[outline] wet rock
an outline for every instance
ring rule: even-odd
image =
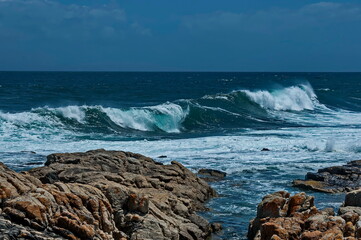
[[[262,148],[261,151],[270,151],[270,149],[266,148]]]
[[[32,151],[21,151],[19,152],[23,153],[36,154],[36,152]]]
[[[28,162],[24,164],[27,166],[37,165],[41,165],[44,163],[40,161],[36,161],[34,162]]]
[[[349,192],[357,189],[361,187],[361,159],[356,161],[352,161],[342,166],[337,166],[319,169],[317,173],[308,172],[304,180],[295,180],[292,184],[296,187],[317,191],[329,193],[345,192]]]
[[[219,223],[212,223],[211,226],[212,232],[215,233],[220,232],[223,228],[221,224]]]
[[[196,215],[195,211],[206,210],[203,203],[216,195],[215,191],[205,182],[179,163],[174,161],[171,165],[159,164],[152,159],[138,154],[116,151],[106,151],[101,149],[82,153],[75,153],[53,154],[48,156],[45,166],[20,173],[16,173],[0,163],[0,235],[15,239],[106,239],[181,239],[204,239],[211,234],[212,228],[206,220]]]
[[[208,182],[217,181],[219,181],[225,178],[227,174],[224,172],[218,170],[210,169],[200,169],[198,172],[198,176]]]
[[[355,190],[357,191],[353,191],[346,194],[344,205],[346,207],[348,206],[361,207],[361,190]]]
[[[162,155],[158,156],[158,158],[167,158],[167,156],[165,155]]]

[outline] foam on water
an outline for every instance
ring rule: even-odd
[[[128,128],[143,131],[154,131],[159,129],[165,132],[172,133],[179,133],[181,128],[181,124],[187,115],[189,110],[183,110],[181,106],[171,103],[168,103],[155,106],[140,108],[133,108],[126,110],[119,109],[113,108],[101,108],[110,118],[113,122],[120,126],[124,128]]]
[[[80,123],[84,123],[85,115],[84,108],[86,108],[86,106],[81,107],[77,106],[67,106],[67,107],[51,108],[49,108],[49,111],[54,111],[52,112],[58,113],[65,117],[65,118],[74,119]]]
[[[344,164],[348,161],[361,158],[361,117],[358,91],[356,87],[359,81],[352,81],[339,87],[340,80],[332,82],[314,81],[316,92],[306,80],[290,86],[290,81],[285,81],[276,87],[264,78],[264,74],[250,75],[249,79],[240,81],[230,76],[211,81],[199,78],[198,73],[193,76],[195,80],[182,83],[167,81],[157,81],[158,72],[155,76],[144,74],[146,80],[133,79],[138,85],[128,92],[129,80],[127,75],[123,81],[114,76],[112,81],[105,81],[93,88],[98,79],[87,81],[81,73],[81,82],[75,86],[80,91],[74,91],[79,95],[74,99],[73,82],[69,85],[55,82],[43,82],[45,88],[39,89],[39,85],[33,87],[25,84],[24,88],[12,85],[16,91],[28,94],[20,97],[30,99],[28,104],[13,103],[3,104],[10,112],[0,112],[0,151],[1,161],[17,170],[23,170],[41,165],[49,153],[83,151],[100,148],[129,151],[144,154],[164,163],[169,163],[173,160],[179,161],[194,172],[201,168],[210,168],[226,171],[228,175],[225,180],[211,184],[221,196],[207,203],[212,210],[204,215],[212,222],[222,222],[225,226],[223,239],[245,239],[249,220],[255,216],[258,202],[268,193],[281,190],[293,192],[300,191],[291,186],[292,180],[303,177],[307,172],[330,166]],[[310,193],[316,195],[317,207],[339,206],[344,196],[318,193]],[[48,103],[49,92],[53,93],[59,86],[63,86],[56,99],[70,100],[71,105],[62,105],[54,99]],[[30,87],[36,95],[34,100],[28,92]],[[138,88],[151,83],[152,89]],[[262,153],[261,148],[267,148],[271,150]],[[75,105],[79,101],[87,105]],[[165,154],[168,158],[156,158]],[[253,77],[260,77],[257,81],[253,81]],[[163,91],[169,94],[158,95]],[[173,87],[178,91],[169,91]],[[346,92],[350,97],[342,96]],[[32,109],[33,106],[45,106]],[[136,74],[137,78],[143,76]]]
[[[291,187],[292,179],[303,178],[308,171],[315,171],[320,168],[335,165],[343,164],[349,160],[359,159],[361,146],[356,144],[361,141],[361,129],[335,128],[289,128],[275,130],[250,130],[241,134],[237,134],[230,136],[215,136],[185,139],[174,139],[151,141],[144,140],[130,141],[80,140],[61,140],[51,139],[47,141],[36,139],[31,141],[11,142],[0,146],[0,152],[7,152],[3,159],[5,163],[18,169],[26,169],[25,161],[34,161],[35,163],[41,159],[45,160],[46,155],[55,152],[85,151],[98,148],[103,148],[111,150],[122,150],[140,153],[153,158],[164,163],[169,163],[173,160],[179,161],[191,170],[196,171],[201,168],[211,168],[225,171],[229,174],[225,181],[212,184],[222,197],[212,200],[208,206],[215,210],[204,214],[212,221],[224,222],[226,227],[224,239],[244,239],[246,234],[248,222],[255,214],[257,204],[264,195],[274,191],[286,190],[293,192],[299,191]],[[323,207],[336,206],[341,203],[343,197],[331,196],[325,199],[322,194],[318,199],[323,199]],[[31,156],[27,153],[20,153],[24,150],[37,152],[36,156]],[[329,139],[333,139],[332,151],[328,150]],[[260,151],[265,147],[272,151],[266,152]],[[166,155],[167,158],[156,158],[161,155]]]
[[[317,97],[312,88],[310,84],[301,84],[301,85],[272,90],[273,91],[264,90],[254,91],[246,90],[242,90],[250,99],[258,104],[262,107],[266,109],[281,111],[288,110],[296,111],[309,110],[314,110],[316,105],[318,105]]]
[[[93,138],[93,133],[106,135],[115,134],[119,136],[130,135],[130,131],[144,132],[162,136],[166,134],[196,132],[201,133],[210,129],[219,129],[274,128],[285,126],[336,126],[351,125],[359,128],[361,124],[361,113],[338,109],[331,109],[319,102],[310,84],[305,83],[292,86],[268,90],[239,90],[224,94],[207,95],[198,99],[179,100],[152,106],[123,108],[107,107],[99,105],[90,106],[86,105],[78,106],[74,105],[55,108],[47,107],[35,108],[25,112],[11,113],[0,112],[0,131],[11,139],[18,137],[22,138],[30,133],[35,136],[41,138],[49,136],[49,133],[54,133],[58,136],[66,138],[77,136]]]

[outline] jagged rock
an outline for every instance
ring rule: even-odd
[[[69,153],[49,155],[44,167],[33,169],[27,172],[17,173],[0,163],[0,235],[6,236],[10,239],[98,239],[110,240],[131,239],[205,239],[214,230],[206,220],[194,213],[199,210],[206,210],[203,203],[216,195],[215,191],[206,183],[179,163],[174,161],[169,165],[164,165],[142,155],[127,152],[113,151],[106,151],[101,149],[82,153]]]
[[[348,240],[359,238],[361,231],[361,224],[359,211],[361,211],[361,207],[352,207],[359,209],[356,211],[348,206],[339,211],[340,216],[334,216],[333,209],[319,210],[314,206],[314,198],[303,193],[298,193],[291,197],[289,193],[282,191],[265,196],[259,205],[257,211],[257,217],[250,222],[248,238],[255,240],[287,239],[292,240],[316,240],[320,239],[325,240],[333,239]],[[350,195],[358,197],[360,193],[350,193]]]
[[[300,188],[329,193],[346,192],[352,191],[361,188],[361,159],[356,161],[352,161],[342,166],[337,166],[319,169],[317,173],[308,172],[304,180],[295,180],[293,183],[294,186]]]
[[[359,190],[355,190],[357,191],[353,191],[346,194],[344,205],[346,207],[348,206],[361,207],[361,191]]]
[[[208,182],[218,181],[223,179],[225,178],[227,174],[224,172],[218,170],[210,169],[200,169],[198,172],[198,176]]]
[[[216,233],[221,231],[223,228],[221,224],[219,223],[213,223],[211,224],[212,232]]]

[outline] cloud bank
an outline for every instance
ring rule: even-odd
[[[206,11],[185,5],[179,12],[159,11],[159,5],[143,7],[141,1],[135,10],[139,10],[139,14],[135,11],[130,11],[124,3],[113,0],[99,2],[95,1],[76,1],[68,2],[56,0],[0,0],[0,70],[145,70],[206,71],[210,70],[233,71],[361,71],[361,48],[359,43],[361,39],[361,5],[344,1],[315,2],[301,6],[278,6],[253,9],[248,9],[235,3],[234,10]]]

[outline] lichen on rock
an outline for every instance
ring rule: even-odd
[[[258,206],[257,213],[257,217],[250,222],[248,234],[248,238],[252,240],[274,240],[278,239],[285,240],[337,240],[353,240],[361,238],[361,205],[358,198],[361,196],[361,189],[347,194],[345,202],[339,211],[337,217],[332,209],[318,210],[314,204],[314,197],[308,195],[304,193],[299,193],[292,196],[288,193],[284,191],[278,192],[265,196],[262,201]]]
[[[44,167],[33,169],[27,172],[17,173],[0,163],[0,235],[6,236],[17,239],[110,239],[206,239],[211,233],[213,228],[206,220],[196,214],[196,211],[206,210],[204,203],[212,197],[216,196],[216,192],[205,182],[179,163],[174,161],[171,165],[164,165],[142,155],[128,152],[116,151],[108,151],[102,149],[79,153],[65,153],[49,155]]]

